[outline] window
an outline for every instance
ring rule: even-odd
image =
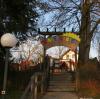
[[[75,58],[75,54],[72,54],[72,58]]]
[[[66,55],[66,59],[69,59],[69,55]]]

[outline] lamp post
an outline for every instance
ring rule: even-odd
[[[16,37],[13,35],[9,33],[4,34],[1,38],[1,44],[4,48],[5,46],[6,51],[5,62],[4,77],[3,82],[3,89],[1,93],[2,93],[2,99],[4,99],[6,94],[6,89],[7,79],[8,65],[9,52],[9,48],[10,48],[16,45],[17,41]]]

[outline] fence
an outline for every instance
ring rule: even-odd
[[[31,79],[29,83],[21,97],[21,99],[37,99],[43,95],[46,91],[48,87],[49,76],[51,75],[49,75],[50,73],[49,60],[47,63],[47,61],[43,64],[42,65],[42,71],[36,72],[35,72],[31,78]]]
[[[37,65],[36,68],[30,69],[22,71],[11,71],[7,70],[9,71],[8,74],[7,87],[7,91],[6,96],[5,94],[6,99],[37,99],[39,95],[40,96],[44,94],[42,93],[45,93],[48,86],[49,72],[49,61],[45,61],[47,62],[44,62],[40,64]],[[0,99],[1,99],[2,95],[0,95]]]
[[[46,73],[42,72],[38,72],[34,74],[31,78],[31,80],[25,90],[22,96],[21,95],[21,99],[28,99],[28,98],[32,99],[36,99],[40,98],[38,97],[42,95],[46,92],[47,86],[47,77]],[[30,96],[29,94],[30,91]]]

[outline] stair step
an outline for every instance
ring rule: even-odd
[[[71,73],[65,72],[62,73],[54,74],[50,76],[49,87],[48,86],[48,91],[75,91],[76,86],[75,81],[72,81],[72,77]]]
[[[70,79],[53,79],[49,81],[52,81],[61,82],[65,81],[70,82],[74,82]]]
[[[55,78],[59,78],[57,79],[62,78],[72,78],[72,76],[56,76],[58,77],[54,76],[52,77],[50,77],[50,79]]]
[[[61,88],[75,88],[75,86],[50,86],[47,88],[53,88],[54,89],[59,88],[63,89]]]
[[[75,81],[63,80],[57,81],[59,80],[52,80],[48,82],[51,83],[75,83]]]
[[[53,78],[49,78],[52,79],[71,79],[73,77],[51,77]]]
[[[49,88],[48,91],[75,91],[75,88]]]
[[[66,77],[62,76],[54,77],[56,76],[52,77],[49,78],[51,79],[71,79],[73,77],[71,76],[64,76]]]
[[[57,76],[51,76],[52,79],[52,77],[55,78],[56,77],[57,78],[64,77],[62,78],[72,77],[72,75],[59,75]]]
[[[71,81],[65,80],[61,81],[63,80],[57,81],[59,80],[52,80],[48,82],[51,83],[75,83],[75,81]]]
[[[55,83],[57,84],[53,83],[49,83],[49,86],[75,86],[76,84],[63,83],[62,84],[60,83]]]
[[[73,77],[50,77],[50,79],[71,79]]]

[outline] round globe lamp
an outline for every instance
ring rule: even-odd
[[[15,35],[9,33],[5,33],[5,34],[1,36],[1,45],[5,48],[6,52],[5,59],[5,63],[4,74],[3,85],[3,89],[1,93],[2,93],[2,99],[5,99],[6,93],[6,89],[7,79],[8,65],[9,54],[9,50],[10,48],[15,46],[17,44],[17,40],[15,36]]]

